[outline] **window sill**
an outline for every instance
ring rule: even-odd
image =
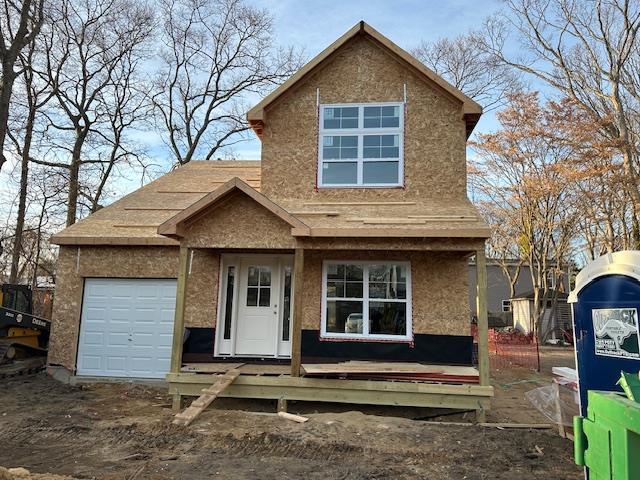
[[[317,188],[320,189],[401,189],[405,186],[401,184],[384,184],[362,185],[351,185],[318,185]]]
[[[374,343],[413,343],[413,336],[392,336],[388,335],[370,336],[366,337],[360,336],[333,334],[321,333],[319,337],[320,341],[335,342],[351,342]]]

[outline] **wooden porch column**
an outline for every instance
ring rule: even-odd
[[[301,362],[301,341],[302,319],[303,306],[302,301],[304,261],[304,249],[299,247],[295,249],[294,262],[294,284],[293,301],[294,305],[292,335],[291,375],[296,377],[300,376]]]
[[[186,293],[189,271],[190,249],[181,245],[179,253],[179,265],[177,282],[176,303],[174,319],[173,338],[170,371],[173,375],[179,373],[181,368],[183,351],[184,331],[184,318],[186,297]],[[178,412],[181,408],[181,394],[174,394],[173,401],[173,410]]]
[[[481,386],[490,386],[490,380],[489,362],[488,345],[488,324],[487,301],[487,276],[485,250],[483,249],[476,251],[476,265],[477,287],[476,302],[477,320],[478,342],[478,352],[479,382]],[[486,422],[486,412],[482,409],[477,409],[477,418],[478,422]]]

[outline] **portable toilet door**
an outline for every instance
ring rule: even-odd
[[[600,257],[586,266],[576,277],[575,287],[569,296],[568,302],[572,305],[572,311],[580,396],[580,411],[584,417],[587,413],[587,390],[622,391],[616,384],[620,376],[620,371],[635,372],[640,371],[640,332],[638,318],[640,307],[640,251],[622,251]]]

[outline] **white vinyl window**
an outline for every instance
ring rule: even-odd
[[[382,103],[373,104],[322,105],[320,109],[319,162],[318,178],[320,187],[396,187],[402,185],[403,171],[403,103]]]
[[[360,338],[394,340],[407,340],[411,338],[411,296],[410,263],[404,262],[325,261],[323,267],[322,310],[322,336],[328,338]]]

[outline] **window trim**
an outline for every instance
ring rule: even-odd
[[[343,260],[324,260],[322,266],[321,305],[321,322],[320,339],[346,339],[360,341],[385,341],[408,342],[413,341],[412,318],[412,293],[411,262],[407,261]],[[370,265],[402,265],[406,267],[406,299],[370,299],[368,294],[369,292],[369,281],[367,275],[366,280],[363,271],[363,298],[354,300],[362,300],[363,304],[363,326],[366,317],[368,326],[368,309],[370,301],[386,301],[394,303],[406,303],[406,335],[373,334],[369,333],[358,334],[350,333],[327,332],[327,286],[328,266],[334,264],[346,264],[367,266]]]
[[[512,302],[510,299],[504,300],[504,298],[501,302],[502,311],[503,313],[512,312]],[[506,311],[505,309],[505,304],[507,307]]]
[[[317,151],[318,158],[317,167],[318,188],[398,188],[404,186],[404,102],[372,102],[370,103],[353,103],[319,104],[319,127]],[[381,158],[363,159],[363,135],[398,135],[399,151],[399,158]],[[323,136],[358,136],[358,153],[356,159],[323,159]],[[400,107],[399,127],[364,128],[364,107],[390,106]],[[390,161],[398,161],[398,182],[392,183],[364,183],[363,178],[364,162],[388,162]],[[358,128],[346,128],[324,129],[324,108],[341,108],[343,107],[359,107]],[[357,182],[348,184],[323,184],[323,167],[324,162],[329,163],[357,163]]]

